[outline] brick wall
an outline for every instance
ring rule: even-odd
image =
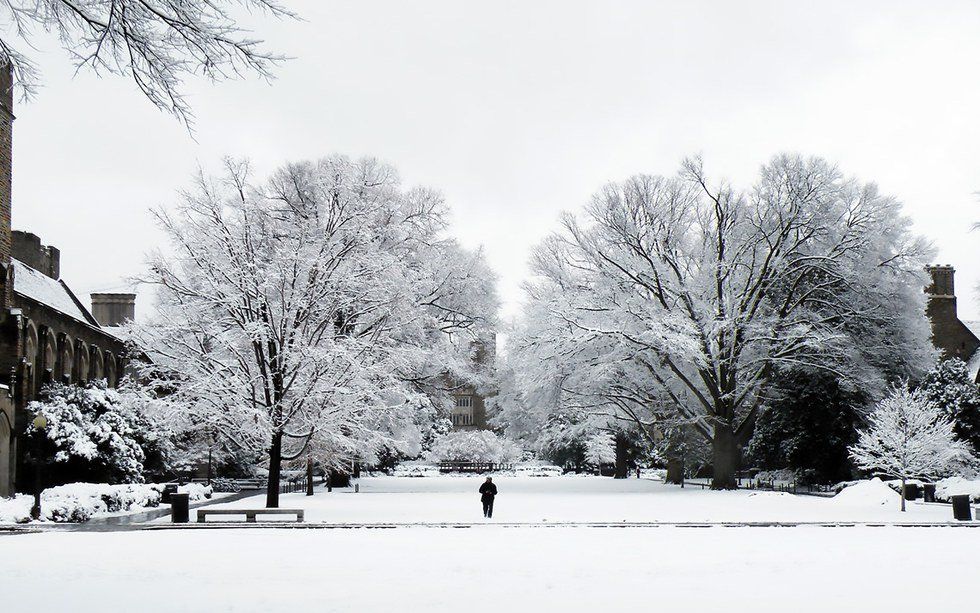
[[[13,113],[12,78],[9,65],[0,67],[0,263],[5,265],[9,260],[11,249],[11,209],[12,187],[12,135]]]

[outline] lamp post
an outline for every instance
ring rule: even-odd
[[[41,468],[41,455],[42,443],[41,438],[47,425],[47,421],[43,414],[39,413],[34,419],[32,423],[35,433],[35,441],[34,459],[35,475],[34,502],[31,511],[31,517],[35,520],[39,520],[41,516],[41,493],[42,489]]]

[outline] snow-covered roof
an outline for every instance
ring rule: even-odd
[[[118,340],[125,342],[128,340],[128,336],[126,328],[119,326],[101,326],[102,331],[112,336]]]
[[[962,321],[963,324],[980,340],[980,321]]]
[[[974,381],[980,382],[980,349],[977,349],[967,362],[967,369]]]
[[[12,258],[12,264],[14,268],[14,292],[86,324],[98,327],[94,319],[77,300],[63,282],[53,279],[18,260]]]

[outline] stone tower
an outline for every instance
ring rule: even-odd
[[[967,361],[980,347],[980,340],[958,317],[954,281],[955,268],[948,265],[935,265],[927,267],[933,281],[925,290],[928,296],[927,315],[931,323],[933,335],[933,344],[941,351],[943,359],[957,358]]]

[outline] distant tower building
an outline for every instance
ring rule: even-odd
[[[958,358],[969,364],[972,374],[976,377],[980,368],[980,322],[963,322],[958,317],[954,281],[955,268],[948,265],[935,265],[927,267],[933,281],[925,290],[928,296],[927,315],[931,323],[933,344],[941,352],[943,359]]]
[[[453,393],[454,405],[451,412],[451,420],[455,430],[475,430],[488,429],[486,406],[486,398],[489,391],[464,384],[458,384]],[[496,342],[495,335],[487,339],[470,343],[471,358],[477,371],[486,372],[493,368],[495,357],[495,346]]]

